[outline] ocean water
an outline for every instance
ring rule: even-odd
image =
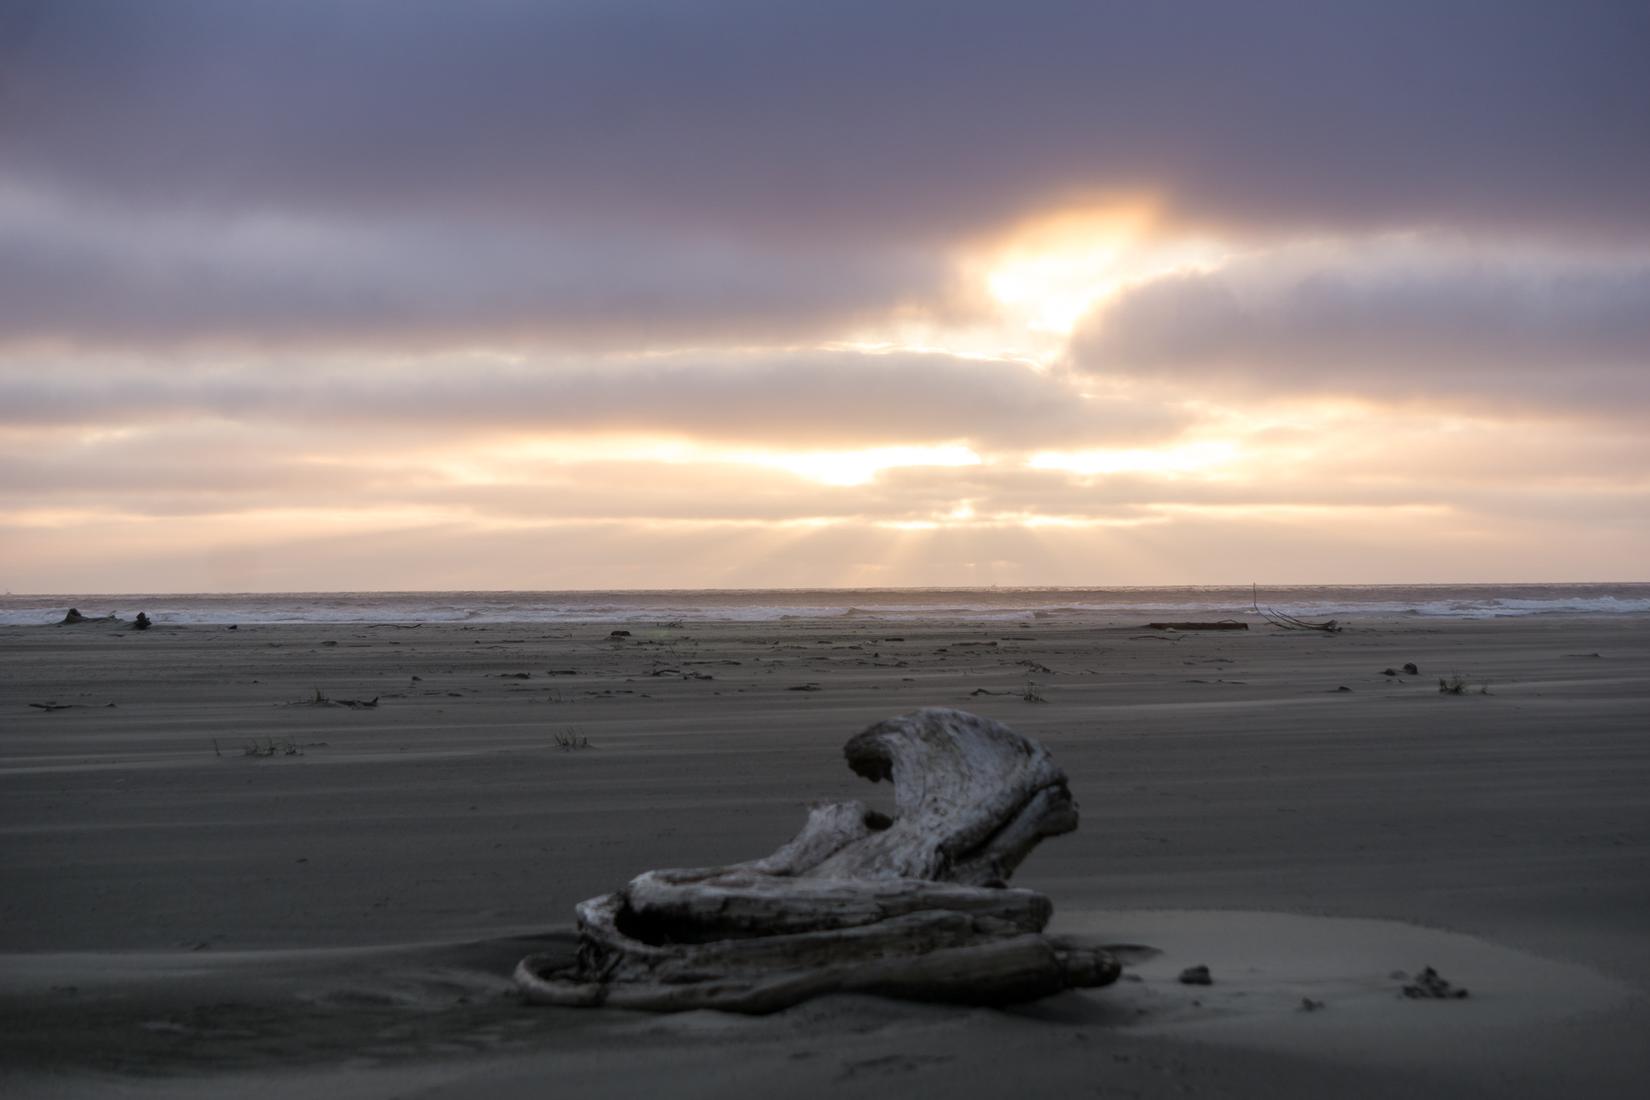
[[[56,623],[71,605],[89,616],[116,613],[127,619],[142,610],[157,622],[184,624],[331,623],[661,623],[823,620],[973,622],[1036,621],[1094,622],[1153,617],[1239,617],[1251,613],[1251,601],[1298,616],[1354,620],[1360,615],[1476,619],[1550,614],[1629,615],[1650,613],[1650,583],[1609,584],[1278,586],[1261,588],[1253,597],[1249,587],[1205,587],[703,590],[540,592],[365,592],[274,594],[55,594],[0,597],[0,625]]]

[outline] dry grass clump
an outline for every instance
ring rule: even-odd
[[[569,729],[564,731],[553,734],[553,741],[559,751],[568,752],[591,748],[589,739],[577,729]]]

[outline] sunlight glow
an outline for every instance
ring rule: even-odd
[[[868,484],[883,470],[900,467],[959,467],[980,465],[983,459],[971,449],[958,443],[935,446],[891,446],[839,451],[805,451],[801,452],[759,451],[734,452],[728,455],[731,460],[780,469],[823,484],[837,486],[854,486]]]
[[[733,448],[697,443],[690,440],[642,437],[559,437],[518,441],[483,452],[470,451],[465,460],[445,459],[440,467],[445,474],[473,482],[492,477],[490,469],[532,462],[572,465],[596,461],[677,464],[732,464],[780,470],[821,484],[846,487],[869,484],[883,470],[902,467],[963,467],[981,465],[984,459],[972,449],[962,444],[900,445],[834,450],[784,450],[768,448]]]
[[[1042,470],[1059,470],[1083,476],[1090,476],[1125,473],[1145,473],[1173,475],[1208,471],[1231,463],[1237,456],[1238,448],[1230,442],[1206,441],[1159,449],[1104,449],[1069,452],[1045,451],[1034,454],[1025,462],[1028,468]]]
[[[1168,240],[1158,234],[1156,203],[1148,199],[1136,199],[1066,209],[1043,216],[1014,229],[977,263],[977,272],[991,298],[1033,333],[1067,334],[1100,302],[1133,283],[1181,272],[1213,270],[1229,255],[1226,250],[1208,241],[1193,239]]]

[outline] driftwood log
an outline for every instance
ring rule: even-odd
[[[1227,619],[1214,621],[1151,622],[1146,625],[1151,629],[1170,631],[1196,631],[1249,630],[1248,623],[1236,620]]]
[[[515,980],[529,1002],[565,1006],[606,1006],[663,1011],[709,1008],[748,1013],[771,1012],[820,994],[854,991],[914,999],[993,1004],[1027,1000],[1070,988],[1106,985],[1118,978],[1119,962],[1103,948],[1043,934],[1053,906],[1043,894],[1005,885],[1011,873],[1042,838],[1075,830],[1078,820],[1064,774],[1042,746],[989,719],[950,709],[925,709],[876,724],[847,742],[844,751],[851,770],[873,781],[892,779],[897,813],[891,819],[856,801],[815,805],[799,835],[765,858],[724,867],[646,871],[617,892],[578,905],[579,952],[571,965],[564,957],[529,956],[516,967]]]

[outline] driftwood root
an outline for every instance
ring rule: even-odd
[[[896,814],[888,818],[855,801],[815,805],[798,836],[767,857],[727,867],[647,871],[620,890],[577,906],[580,946],[575,962],[563,956],[529,955],[516,968],[515,980],[528,1003],[673,1011],[704,1008],[746,1013],[768,1013],[829,992],[857,992],[920,1000],[991,1004],[1029,1000],[1069,988],[1101,986],[1117,980],[1121,964],[1104,948],[1042,933],[1053,911],[1046,895],[1006,886],[1006,879],[1042,838],[1075,830],[1078,817],[1063,774],[1042,746],[990,720],[955,710],[926,709],[876,724],[849,741],[843,751],[852,770],[870,780],[894,782]]]

